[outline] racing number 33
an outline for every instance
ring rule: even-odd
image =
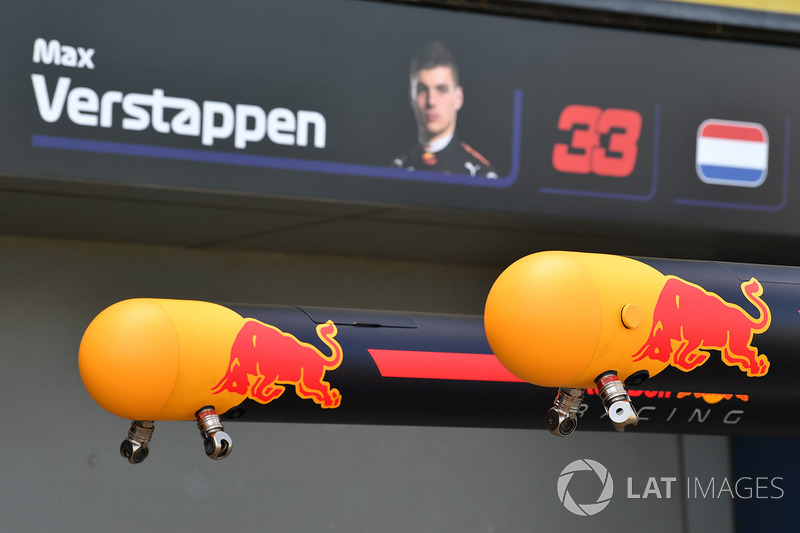
[[[638,142],[641,131],[642,121],[641,114],[633,110],[611,108],[604,110],[598,107],[581,105],[569,105],[561,112],[558,123],[558,130],[571,132],[570,143],[556,143],[553,150],[552,161],[554,168],[561,172],[580,174],[592,174],[614,177],[627,177],[635,167],[638,151]]]

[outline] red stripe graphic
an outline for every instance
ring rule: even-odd
[[[369,349],[368,351],[377,365],[382,377],[389,377],[479,381],[516,382],[525,382],[505,369],[493,354],[483,354],[415,351]]]
[[[705,137],[722,138],[736,140],[765,142],[766,138],[760,128],[720,124],[718,123],[711,123],[706,125],[702,129],[701,136]]]

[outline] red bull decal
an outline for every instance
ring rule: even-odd
[[[702,399],[710,404],[716,404],[723,400],[732,400],[734,397],[742,401],[747,402],[749,401],[749,395],[716,393],[702,393],[680,392],[676,394],[678,399],[692,396],[695,398]]]
[[[729,366],[736,366],[749,377],[759,377],[768,374],[770,363],[766,355],[760,354],[752,344],[754,334],[766,332],[771,323],[771,311],[761,297],[763,289],[759,281],[753,278],[741,285],[742,294],[760,311],[756,319],[738,306],[727,302],[716,294],[709,292],[697,285],[674,276],[667,276],[667,280],[658,298],[653,315],[653,325],[648,339],[633,357],[634,362],[647,358],[666,362],[684,371],[691,371],[706,362],[711,354],[705,350],[715,349],[721,352],[722,361]]]
[[[643,397],[649,399],[669,399],[673,397],[680,399],[692,397],[698,399],[703,399],[706,403],[713,404],[719,403],[723,400],[730,400],[735,398],[744,402],[749,402],[749,395],[726,393],[679,392],[648,390],[641,390],[631,389],[627,391],[631,398]],[[599,394],[597,387],[590,389],[585,389],[584,393],[590,396]]]
[[[643,397],[650,399],[656,398],[667,399],[671,398],[674,393],[672,391],[654,390],[645,390],[629,389],[627,392],[631,398],[644,396]],[[584,389],[585,395],[599,395],[598,388],[588,388]]]
[[[233,342],[227,373],[211,390],[216,395],[224,390],[240,394],[263,404],[271,403],[284,393],[286,385],[294,385],[298,397],[312,400],[323,408],[338,408],[341,402],[341,394],[325,380],[325,373],[340,366],[343,355],[341,346],[334,338],[338,332],[336,325],[331,321],[318,325],[315,332],[332,353],[328,357],[313,345],[299,341],[296,337],[277,328],[254,319],[247,319]]]

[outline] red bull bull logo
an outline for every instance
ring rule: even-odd
[[[274,326],[248,318],[233,342],[227,373],[211,391],[216,395],[224,390],[240,394],[263,404],[271,403],[283,394],[287,385],[293,385],[299,397],[312,400],[323,408],[338,408],[341,402],[341,394],[325,380],[325,373],[340,366],[343,355],[341,346],[334,338],[338,332],[336,325],[331,321],[318,325],[315,332],[331,351],[331,355],[325,355],[313,345],[300,341],[292,335],[284,332]]]
[[[634,362],[647,358],[666,362],[684,371],[691,371],[706,362],[710,355],[707,350],[719,350],[723,362],[729,366],[736,366],[750,377],[765,376],[769,370],[770,363],[766,355],[760,354],[752,344],[754,334],[766,332],[771,323],[770,309],[761,298],[763,287],[754,277],[741,285],[742,294],[759,310],[759,316],[754,318],[739,306],[727,302],[716,294],[709,292],[697,285],[673,276],[667,276],[667,280],[658,298],[654,311],[652,329],[646,342],[633,357]]]

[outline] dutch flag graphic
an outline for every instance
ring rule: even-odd
[[[705,121],[698,127],[696,154],[696,170],[701,181],[712,184],[746,187],[759,187],[767,178],[768,158],[768,134],[763,125],[756,123],[710,119]]]

